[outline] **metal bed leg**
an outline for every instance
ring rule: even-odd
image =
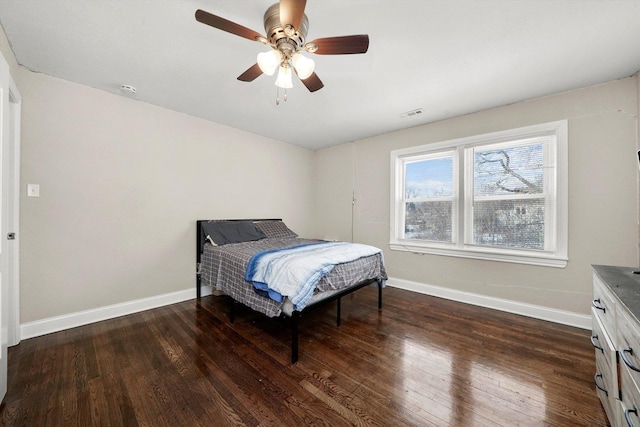
[[[341,324],[341,298],[337,298],[337,317],[336,322],[337,326],[340,326]]]
[[[377,283],[378,287],[378,309],[381,310],[382,308],[382,291],[383,283],[382,281],[378,281]]]
[[[293,364],[298,361],[298,326],[300,315],[299,311],[293,311],[291,318],[292,337],[291,348],[291,363]]]
[[[233,298],[229,297],[230,299],[230,310],[229,317],[230,323],[234,323],[235,319],[235,300],[234,302]]]

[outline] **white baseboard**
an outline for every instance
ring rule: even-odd
[[[591,316],[582,314],[540,306],[477,294],[470,293],[442,287],[390,277],[388,281],[386,282],[388,286],[465,303],[512,313],[589,330],[591,329]]]
[[[476,294],[395,278],[390,278],[386,283],[389,286],[456,301],[517,314],[590,330],[591,326],[591,316],[503,299]],[[93,309],[21,324],[20,329],[20,339],[26,339],[64,330],[122,316],[189,300],[196,297],[195,288],[190,289]],[[202,286],[202,296],[211,295],[211,288],[207,286]]]
[[[181,302],[196,298],[196,292],[195,287],[190,289],[126,302],[64,315],[44,319],[26,323],[20,325],[20,339],[26,339],[64,330],[97,322],[147,310]],[[202,296],[211,295],[211,288],[208,286],[202,286]]]

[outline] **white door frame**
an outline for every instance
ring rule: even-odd
[[[15,240],[8,240],[8,233],[13,233],[16,226],[18,206],[14,206],[15,201],[19,194],[19,187],[15,188],[16,171],[19,175],[19,165],[14,157],[20,152],[19,142],[20,132],[20,95],[4,56],[0,52],[0,160],[1,164],[0,187],[0,255],[0,402],[4,397],[7,391],[8,367],[8,345],[19,342],[20,336],[15,334],[17,321],[19,324],[19,307],[16,303],[20,291],[16,279],[19,272],[16,268],[19,254],[15,251],[16,247]]]
[[[10,258],[8,268],[10,274],[8,286],[9,295],[8,322],[8,333],[7,340],[8,346],[18,345],[21,339],[20,328],[20,303],[19,256],[20,250],[19,246],[20,238],[19,222],[20,202],[20,163],[21,141],[21,96],[12,76],[10,76],[9,89],[10,126],[11,150],[12,159],[8,159],[12,164],[10,182],[11,186],[10,195],[10,210],[8,214],[8,232],[15,232],[15,239],[9,247],[8,254]]]

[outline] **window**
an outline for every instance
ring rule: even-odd
[[[567,260],[567,169],[568,133],[566,120],[501,132],[392,151],[391,228],[390,248],[397,250],[560,267],[565,267]]]

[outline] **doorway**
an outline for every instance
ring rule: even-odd
[[[18,241],[19,215],[20,133],[21,109],[21,96],[10,74],[8,64],[0,53],[0,243],[0,388],[0,402],[4,397],[7,390],[7,346],[19,344],[20,339],[19,290],[19,252]]]

